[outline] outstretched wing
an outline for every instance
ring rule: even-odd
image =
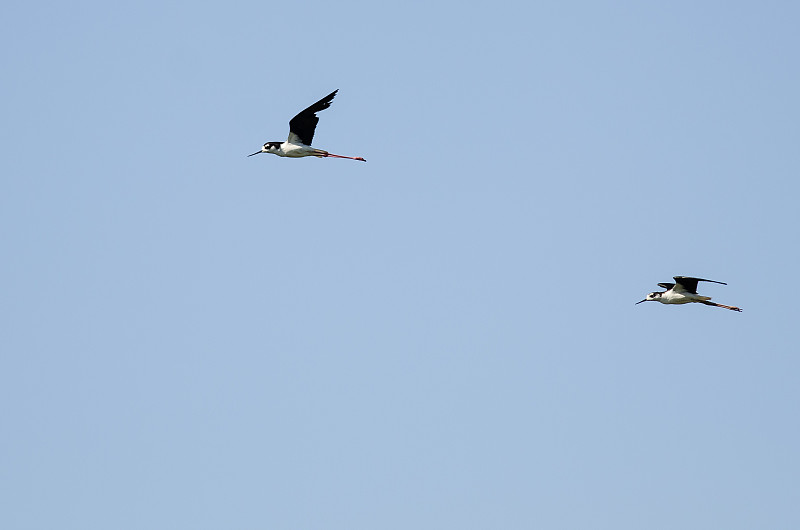
[[[726,283],[717,281],[699,278],[681,276],[677,276],[673,278],[677,283],[675,290],[677,292],[685,291],[693,294],[697,294],[697,284],[701,281],[720,284],[727,285]]]
[[[657,285],[660,287],[665,289],[668,290],[672,289],[675,285],[674,283],[658,283]]]
[[[288,143],[296,143],[292,135],[304,145],[311,145],[317,124],[319,119],[316,115],[317,112],[324,110],[330,107],[332,101],[338,91],[338,89],[310,106],[299,113],[293,118],[289,122],[290,131]]]

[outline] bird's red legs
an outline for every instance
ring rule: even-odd
[[[708,301],[703,301],[702,303],[706,305],[720,307],[740,312],[742,311],[742,309],[737,307],[725,305]]]
[[[338,155],[325,152],[327,153],[321,156],[326,157],[332,157],[348,159],[349,159],[367,162],[364,158],[360,157],[353,157]]]

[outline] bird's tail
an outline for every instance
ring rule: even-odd
[[[701,302],[706,305],[724,308],[735,311],[740,312],[742,311],[742,309],[734,306],[730,306],[712,302],[706,300]]]

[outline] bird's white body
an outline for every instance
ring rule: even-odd
[[[290,132],[287,141],[281,143],[277,142],[267,142],[261,150],[266,153],[276,154],[276,156],[297,158],[301,157],[312,156],[323,157],[327,155],[327,152],[312,147],[303,143],[301,139],[295,134]]]
[[[657,300],[664,304],[684,304],[694,302],[701,302],[711,300],[711,297],[696,294],[687,292],[680,293],[673,290],[669,290],[662,294]]]
[[[310,156],[324,157],[327,152],[306,145],[293,143],[286,141],[276,146],[273,144],[263,150],[266,153],[276,154],[278,156],[296,158]]]

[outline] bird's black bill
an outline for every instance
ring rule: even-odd
[[[640,301],[634,304],[637,305],[643,302],[647,301],[647,299],[643,299],[645,300]]]
[[[247,157],[253,156],[259,154],[260,154],[264,151],[258,151],[260,152],[256,152],[246,156],[249,156]]]

